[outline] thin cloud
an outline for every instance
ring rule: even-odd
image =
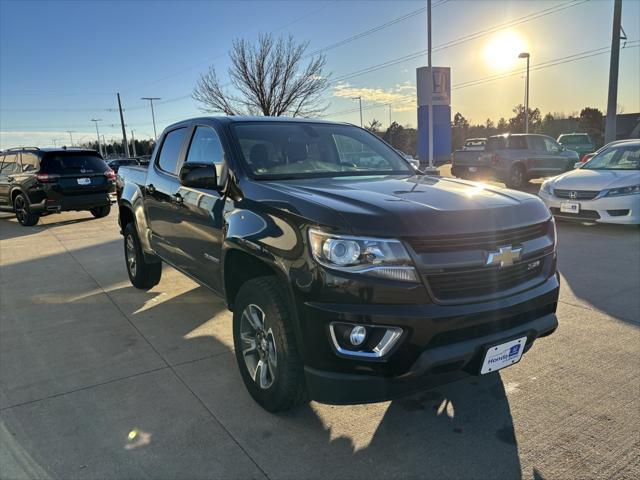
[[[411,105],[405,105],[412,96],[415,96],[415,86],[407,82],[398,84],[390,89],[359,87],[352,86],[347,83],[337,85],[332,92],[334,97],[348,98],[361,97],[363,101],[373,103],[388,104],[392,104],[392,111],[406,111],[416,108]]]

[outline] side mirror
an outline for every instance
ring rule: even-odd
[[[574,165],[574,169],[578,169],[583,167],[582,166],[585,164],[581,162],[576,162]]]
[[[220,190],[220,187],[217,182],[217,174],[215,166],[210,164],[196,163],[184,163],[180,170],[179,175],[180,184],[187,187],[196,188],[200,188],[212,190]]]

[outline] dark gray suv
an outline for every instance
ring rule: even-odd
[[[473,176],[494,178],[503,182],[510,188],[521,188],[529,179],[554,176],[573,169],[574,165],[580,158],[575,151],[568,150],[549,136],[536,134],[504,134],[488,138],[484,152],[477,157],[467,157],[453,162],[452,171],[454,176],[462,178]]]

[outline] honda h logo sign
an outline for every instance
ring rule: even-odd
[[[571,199],[576,199],[577,197],[577,192],[575,191],[571,191],[569,196],[570,196]]]
[[[505,247],[499,247],[499,250],[496,252],[490,252],[487,259],[486,266],[497,266],[504,267],[513,265],[515,260],[521,259],[522,248],[512,248],[510,245]]]

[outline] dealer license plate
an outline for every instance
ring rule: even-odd
[[[516,363],[520,360],[526,343],[527,338],[526,336],[521,338],[490,347],[486,353],[480,373],[485,374],[496,371]]]
[[[468,167],[468,171],[471,172],[477,172],[477,167]]]
[[[580,209],[580,204],[575,202],[562,202],[560,206],[560,211],[563,213],[570,213],[575,214],[579,213]]]
[[[91,179],[89,178],[78,178],[77,181],[78,184],[81,185],[90,185],[91,183]]]

